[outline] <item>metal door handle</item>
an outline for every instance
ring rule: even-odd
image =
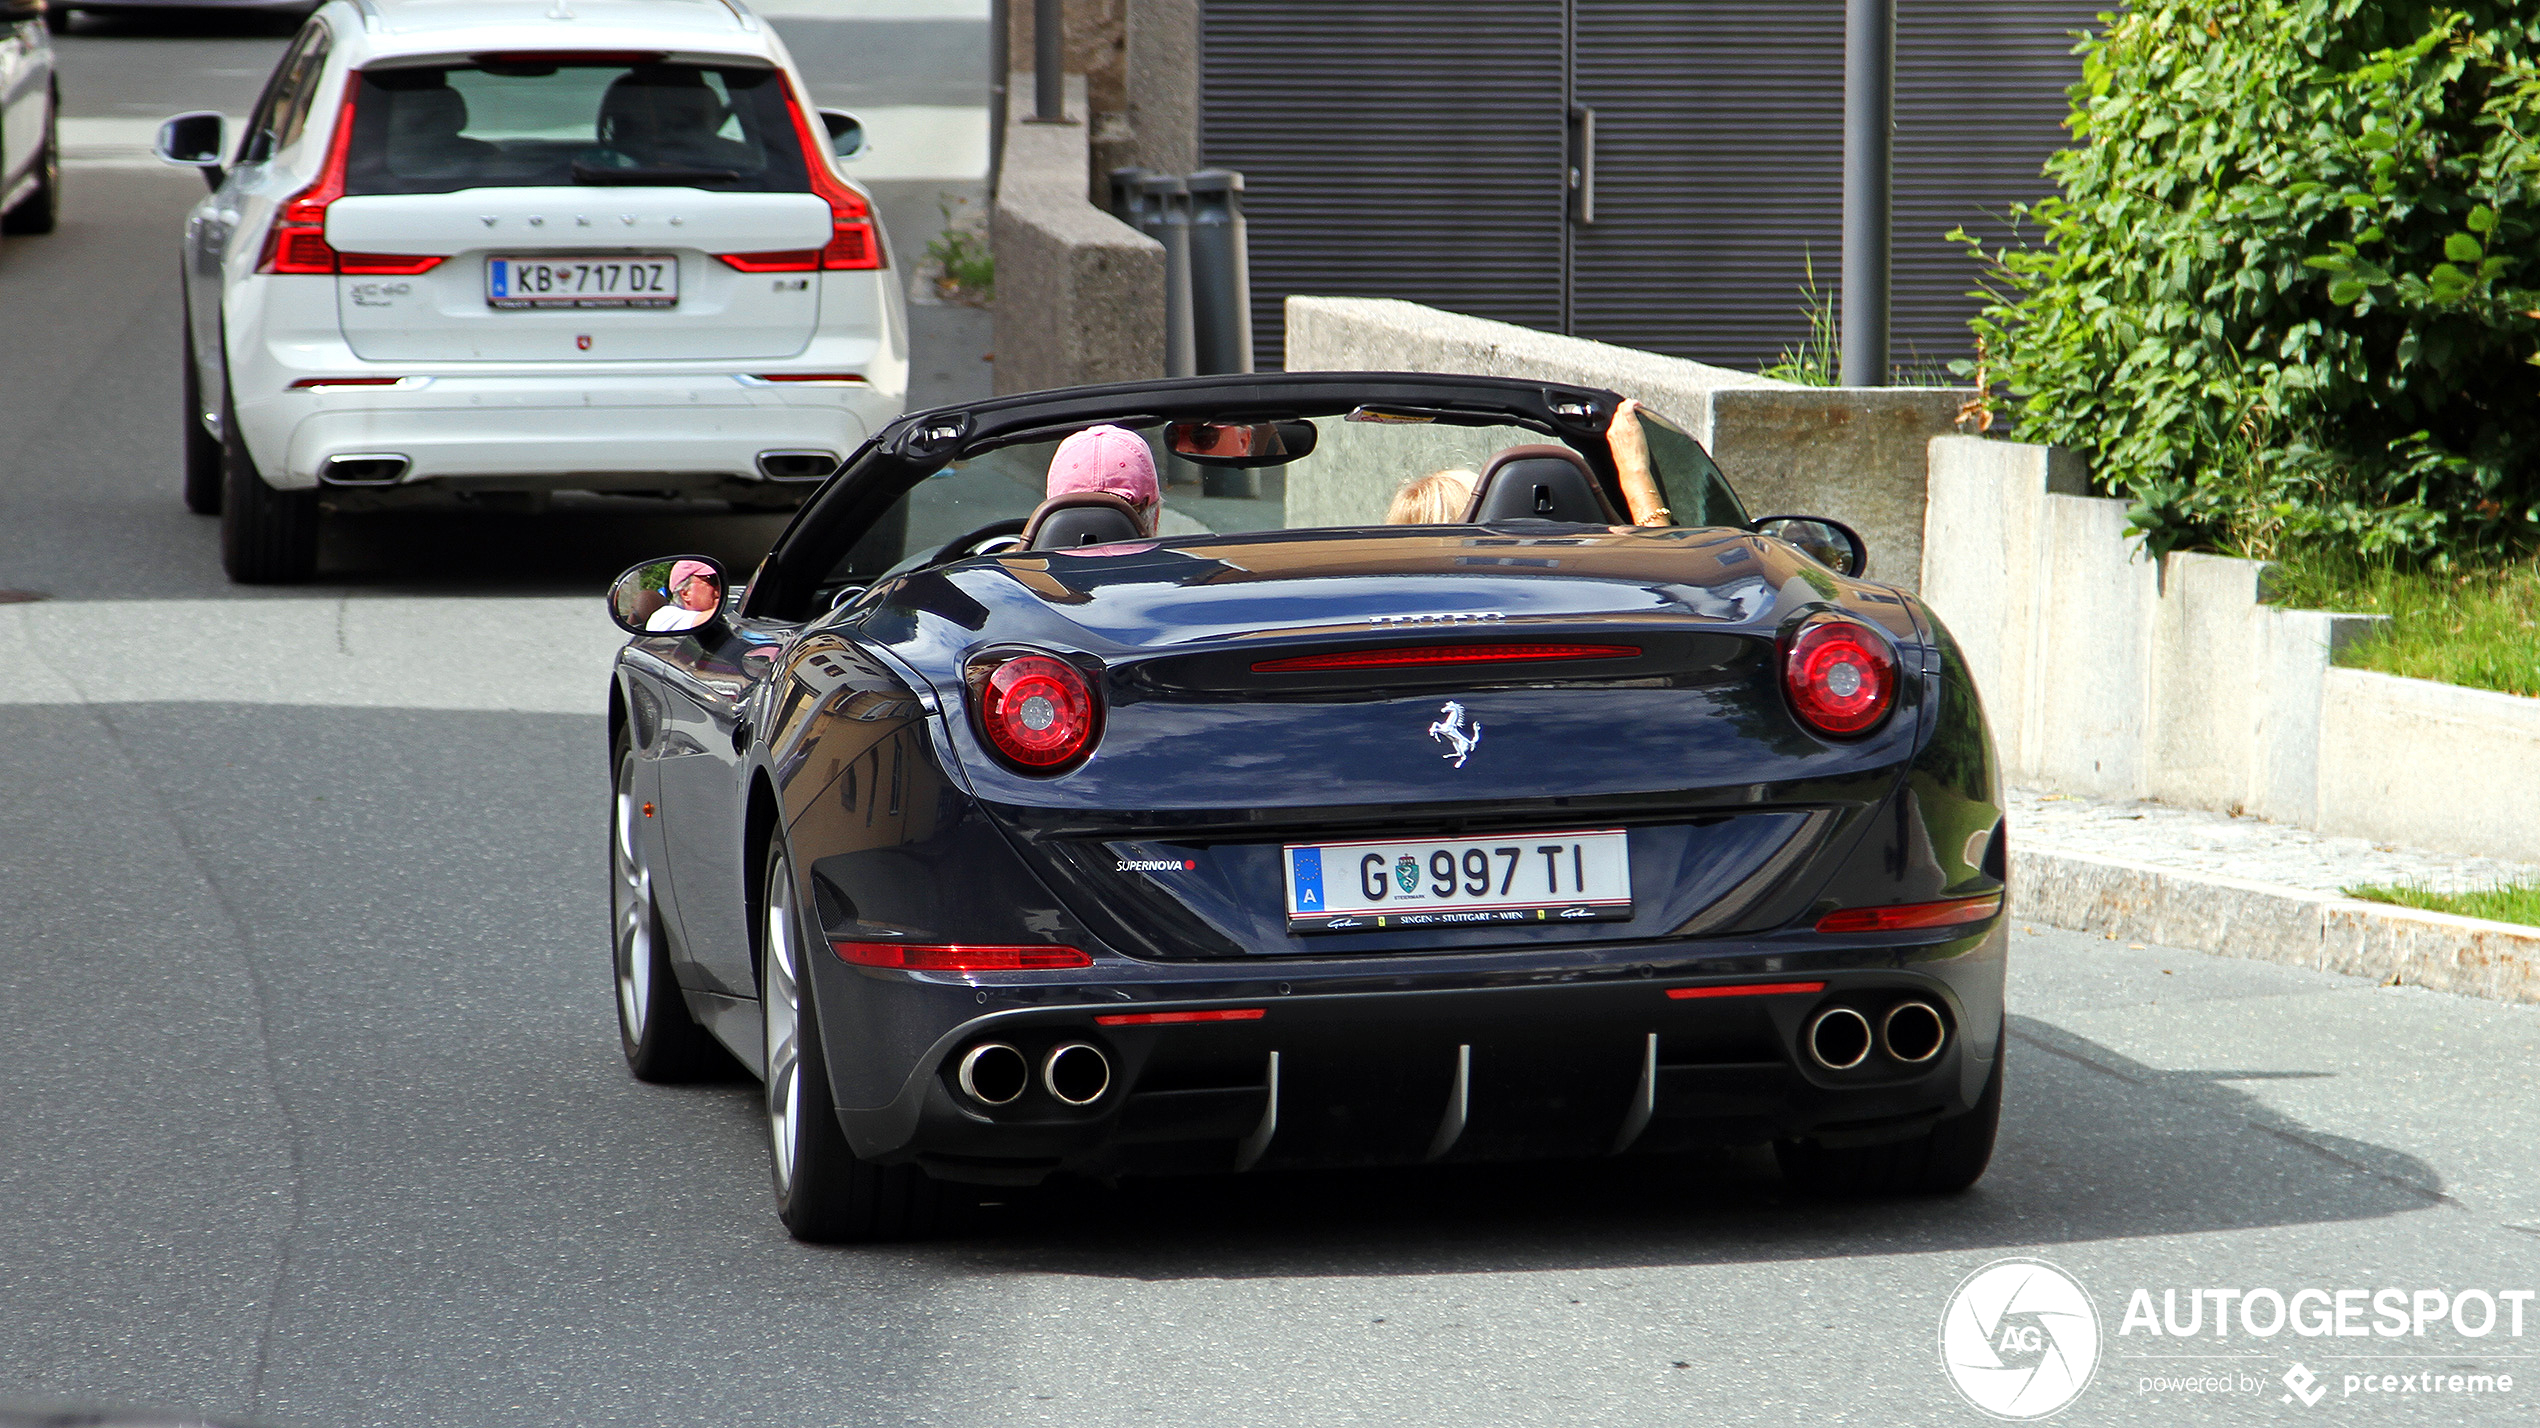
[[[1571,218],[1574,223],[1584,226],[1595,223],[1596,160],[1596,115],[1593,107],[1573,104],[1570,110],[1571,162],[1569,168]]]

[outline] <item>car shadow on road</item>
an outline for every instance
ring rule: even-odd
[[[1823,1201],[1789,1192],[1760,1148],[1683,1158],[1133,1181],[1114,1187],[1058,1184],[984,1208],[957,1238],[925,1250],[980,1268],[1138,1279],[1352,1276],[1733,1263],[1978,1249],[2372,1219],[2450,1206],[2434,1168],[2391,1148],[2325,1135],[2270,1108],[2234,1083],[2282,1073],[2157,1069],[2042,1021],[2014,1016],[2003,1133],[1987,1178],[1965,1195],[1921,1200]]]
[[[329,515],[322,528],[321,565],[314,587],[409,595],[600,595],[627,566],[671,554],[702,554],[718,559],[740,580],[754,569],[790,517],[789,513],[724,512],[719,506],[566,496],[540,512],[424,510]]]

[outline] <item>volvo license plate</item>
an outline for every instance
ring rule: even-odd
[[[644,255],[608,257],[542,257],[498,256],[487,259],[486,288],[488,305],[497,309],[669,308],[677,305],[679,265],[675,255]]]
[[[1393,839],[1286,845],[1284,851],[1288,924],[1290,932],[1334,932],[1621,920],[1632,915],[1627,833],[1611,830],[1439,839]]]

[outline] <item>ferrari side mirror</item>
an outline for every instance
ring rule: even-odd
[[[1856,577],[1866,574],[1869,562],[1867,544],[1855,529],[1825,517],[1783,515],[1760,518],[1749,523],[1750,531],[1793,545],[1812,558],[1843,575]]]
[[[620,575],[612,585],[608,599],[610,617],[619,628],[633,635],[671,633],[702,628],[717,618],[728,599],[726,574],[718,562],[706,556],[681,556],[638,563]]]

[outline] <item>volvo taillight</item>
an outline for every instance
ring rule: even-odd
[[[1807,620],[1785,642],[1782,673],[1784,689],[1795,714],[1806,725],[1823,734],[1842,738],[1864,733],[1879,725],[1895,702],[1897,661],[1885,637],[1862,621],[1828,613]]]
[[[339,256],[325,240],[325,225],[328,206],[343,194],[359,76],[349,76],[336,124],[317,178],[307,187],[278,206],[256,271],[263,273],[315,275],[336,275]],[[364,259],[379,258],[398,263],[424,262],[422,267],[405,269],[364,269],[360,271],[422,272],[440,259],[421,260],[381,255],[353,255]]]
[[[973,705],[982,736],[1002,759],[1022,772],[1041,774],[1058,773],[1076,765],[1090,752],[1099,734],[1102,712],[1097,695],[1083,673],[1066,661],[1052,656],[1025,654],[983,661],[972,670]]]
[[[789,91],[787,101],[803,150],[811,190],[829,205],[832,215],[832,237],[816,255],[817,268],[824,270],[875,270],[888,266],[880,231],[867,200],[835,175],[825,130],[802,97]],[[799,269],[743,269],[750,271],[809,270],[811,263]],[[752,258],[777,255],[733,255]]]

